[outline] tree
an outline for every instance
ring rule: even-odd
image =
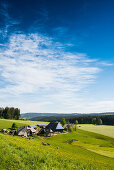
[[[63,127],[66,123],[66,122],[65,118],[62,118],[60,123],[61,123]]]
[[[6,119],[10,118],[9,117],[9,113],[8,115],[9,109],[9,107],[5,107],[4,111],[3,112],[3,117]]]
[[[75,122],[76,126],[78,124],[78,120],[76,120]]]
[[[69,123],[68,128],[68,132],[72,132],[73,130],[73,128]]]
[[[4,117],[3,116],[3,114],[4,108],[0,108],[0,118]]]
[[[16,108],[15,107],[14,113],[14,117],[17,121],[19,119],[20,115],[20,109]]]
[[[79,120],[76,120],[75,123],[75,130],[76,132],[78,121]]]
[[[102,119],[98,119],[97,123],[98,125],[102,125]]]
[[[14,130],[17,128],[17,127],[16,123],[13,123],[11,129]]]
[[[14,114],[15,108],[13,107],[10,108],[10,113],[11,119],[14,119]]]
[[[95,124],[93,125],[97,124],[97,119],[95,118],[92,119],[92,124]]]
[[[4,108],[0,108],[0,118],[11,119],[17,119],[18,120],[20,116],[20,109],[12,107],[6,107]]]

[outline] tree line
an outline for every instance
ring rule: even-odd
[[[114,115],[103,115],[91,116],[83,115],[85,116],[74,117],[67,120],[71,123],[75,123],[76,120],[78,120],[78,123],[81,124],[94,124],[98,125],[102,124],[107,125],[114,125]]]
[[[18,120],[20,116],[20,109],[12,107],[6,107],[4,108],[0,108],[0,118],[9,119],[14,119]]]

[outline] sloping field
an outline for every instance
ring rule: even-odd
[[[77,131],[70,133],[63,134],[59,134],[55,136],[49,137],[45,137],[39,138],[38,136],[34,136],[33,139],[30,140],[26,138],[22,138],[17,136],[5,135],[1,133],[0,134],[0,170],[6,170],[4,169],[11,170],[17,169],[22,170],[39,170],[37,169],[44,170],[64,170],[62,169],[67,170],[65,169],[72,170],[74,169],[79,170],[113,170],[114,166],[114,138],[110,138],[110,137],[95,133],[78,129]],[[0,124],[1,128],[9,127],[11,122],[11,125],[13,121],[5,120],[0,120]],[[42,140],[45,144],[49,143],[51,145],[46,145],[46,146],[42,144]],[[20,119],[19,121],[16,121],[17,124],[21,125]],[[31,123],[29,120],[28,124]]]
[[[101,134],[107,136],[114,138],[114,126],[102,125],[95,125],[85,124],[81,124],[77,127],[80,129],[93,132]]]
[[[16,136],[13,136],[0,134],[0,168],[1,170],[6,169],[11,170],[15,169],[34,170],[39,169],[44,170],[51,169],[49,170],[61,169],[59,170],[65,169],[72,170],[70,169],[85,170],[100,170],[113,170],[114,164],[114,159],[107,156],[101,155],[96,153],[89,150],[84,146],[84,142],[91,143],[92,146],[93,144],[95,139],[97,143],[106,145],[111,148],[112,147],[113,147],[112,141],[113,142],[111,138],[103,137],[100,135],[95,135],[94,137],[94,133],[88,132],[82,130],[78,130],[80,131],[66,134],[60,134],[56,136],[47,138],[42,139],[47,145],[47,142],[51,144],[46,146],[42,145],[42,140],[37,137],[37,136],[33,139],[30,140]],[[80,145],[75,143],[68,144],[69,140],[70,141],[75,139],[76,141],[74,142],[78,142],[82,143]]]

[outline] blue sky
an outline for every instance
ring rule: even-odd
[[[92,0],[54,0],[28,0],[19,1],[11,0],[0,0],[0,107],[10,106],[19,107],[22,113],[29,112],[47,112],[70,113],[78,112],[80,113],[101,112],[114,111],[114,81],[113,77],[114,73],[114,0]]]

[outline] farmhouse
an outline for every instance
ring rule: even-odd
[[[19,128],[18,127],[17,134],[17,135],[26,137],[29,136],[34,135],[36,132],[36,126],[32,125],[28,125],[30,126],[23,126]]]
[[[18,136],[22,136],[27,137],[28,135],[27,126],[23,126],[19,128],[18,127],[17,134]]]
[[[38,135],[51,136],[52,136],[56,133],[62,133],[64,129],[58,122],[53,122],[49,123],[46,127],[44,127],[39,131]]]

